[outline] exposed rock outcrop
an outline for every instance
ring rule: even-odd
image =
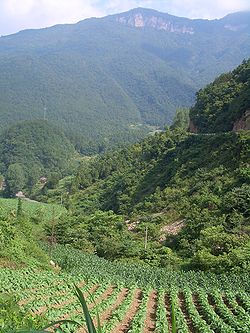
[[[169,32],[177,33],[190,34],[194,34],[194,29],[184,24],[180,24],[172,22],[169,20],[159,16],[150,16],[144,15],[141,13],[132,13],[128,16],[129,15],[120,16],[116,18],[116,21],[122,24],[138,28],[142,28],[147,27],[153,28],[157,30],[163,30]]]
[[[198,133],[198,128],[197,127],[192,120],[190,120],[188,130],[190,131],[188,132],[194,133]]]
[[[240,130],[250,130],[250,110],[247,110],[241,118],[235,122],[233,127],[233,131],[237,131],[236,132]]]
[[[227,24],[229,25],[225,25],[224,28],[227,30],[233,31],[235,32],[243,30],[247,28],[248,26],[247,24],[237,25],[233,25]]]

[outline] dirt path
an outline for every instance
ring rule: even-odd
[[[109,286],[94,302],[88,304],[88,309],[90,310],[94,308],[97,305],[111,296],[114,290],[114,288],[113,286]],[[86,331],[87,330],[83,327],[82,327],[77,330],[77,333],[85,333]],[[97,321],[93,314],[91,316],[93,320],[95,326]],[[77,311],[77,313],[80,313],[82,311]]]
[[[133,319],[136,313],[139,308],[141,302],[142,296],[142,291],[139,289],[137,289],[134,294],[134,297],[132,302],[128,310],[123,319],[112,331],[112,333],[124,333],[128,332]]]
[[[236,301],[240,307],[242,307],[245,311],[245,312],[250,314],[249,308],[244,302],[244,300],[243,302],[238,294],[236,297]]]
[[[165,297],[165,306],[166,310],[167,318],[169,329],[170,332],[172,332],[172,325],[171,310],[171,303],[169,295],[166,292]]]
[[[23,197],[22,200],[27,202],[36,203],[42,203],[35,200],[31,199],[27,197]]]
[[[58,303],[56,303],[50,304],[50,309],[59,309],[76,301],[76,297],[71,297]],[[39,308],[36,311],[32,312],[34,316],[35,315],[40,315],[46,312],[47,308],[48,308],[47,306],[43,306]],[[89,292],[91,293],[91,294],[95,292],[99,286],[100,285],[96,285],[92,286]],[[84,293],[85,298],[87,298],[89,296],[87,292]],[[66,319],[68,318],[63,317],[58,320]]]
[[[210,327],[210,325],[203,313],[202,309],[199,302],[197,294],[193,294],[192,296],[193,302],[201,318],[207,323],[208,327]]]
[[[199,303],[198,298],[196,294],[193,294],[192,296],[193,302],[197,310],[202,318],[203,319],[205,320],[204,316],[203,316],[201,307]]]
[[[109,286],[96,300],[88,305],[88,308],[91,310],[94,306],[99,304],[103,301],[105,300],[112,295],[114,288],[113,286]]]
[[[155,290],[151,292],[149,296],[149,300],[147,306],[146,318],[144,326],[144,331],[142,332],[147,333],[154,332],[156,327],[156,320],[157,302],[157,294]]]
[[[197,331],[194,327],[191,319],[190,318],[185,305],[185,302],[183,293],[179,293],[178,298],[179,305],[181,310],[183,314],[189,330],[189,332],[196,333]]]
[[[110,307],[100,314],[100,321],[102,325],[105,321],[109,320],[112,314],[120,305],[123,302],[127,295],[129,290],[125,288],[124,287],[118,295],[115,301]],[[97,324],[97,322],[96,318],[93,320],[95,325]]]
[[[235,315],[237,315],[234,308],[232,307],[230,303],[227,299],[225,295],[222,295],[222,299],[225,304],[231,312]]]

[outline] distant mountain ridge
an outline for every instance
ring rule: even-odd
[[[69,137],[81,136],[83,146],[87,147],[99,141],[100,146],[108,146],[129,140],[133,141],[153,129],[149,126],[164,126],[171,123],[177,107],[188,107],[193,104],[196,91],[212,80],[218,75],[235,67],[250,55],[250,46],[249,13],[236,13],[219,20],[192,20],[173,16],[151,10],[139,8],[128,12],[99,19],[88,19],[72,25],[58,25],[50,28],[35,30],[27,30],[13,35],[0,37],[0,129],[22,120],[43,119],[46,108],[45,118],[50,122],[65,130]],[[136,27],[144,24],[143,28]]]
[[[158,11],[149,9],[141,8],[137,8],[128,12],[119,14],[114,16],[116,22],[129,26],[139,28],[153,28],[157,30],[161,30],[174,33],[193,34],[201,31],[201,29],[206,30],[210,28],[214,29],[215,25],[219,29],[223,28],[227,30],[233,31],[250,30],[250,12],[237,12],[226,16],[220,19],[211,20],[195,19],[189,19],[187,18],[174,16],[166,13],[162,13]]]
[[[189,23],[190,20],[186,19],[179,18],[171,15],[158,12],[159,11],[147,10],[142,8],[138,8],[127,13],[120,14],[116,16],[115,20],[119,23],[133,27],[140,28],[146,28],[144,27],[154,28],[157,30],[162,30],[170,32],[185,33],[193,34],[194,32],[193,28]]]

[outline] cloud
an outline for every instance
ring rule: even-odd
[[[45,27],[61,23],[74,23],[88,17],[98,17],[103,16],[107,13],[102,8],[97,6],[98,1],[86,0],[0,0],[0,34],[9,34],[24,29]]]
[[[74,23],[88,17],[98,17],[120,12],[126,11],[132,8],[139,7],[143,7],[152,8],[178,16],[184,16],[192,18],[216,18],[221,17],[229,13],[241,10],[250,9],[249,0],[182,0],[0,0],[0,34],[9,34],[23,29],[32,28],[37,28],[49,26],[60,23]]]

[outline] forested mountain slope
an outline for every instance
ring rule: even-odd
[[[99,255],[109,259],[132,260],[141,260],[158,265],[178,265],[180,258],[194,268],[209,269],[219,271],[249,266],[249,220],[250,190],[249,183],[250,139],[249,132],[205,135],[186,134],[178,130],[158,134],[129,148],[97,158],[89,162],[85,162],[79,169],[71,188],[71,195],[67,203],[72,215],[59,223],[56,237],[59,242],[71,244],[86,251],[95,251]],[[144,244],[146,228],[148,237],[148,249],[145,255]],[[167,252],[170,247],[179,258]]]
[[[12,35],[0,38],[0,69],[1,73],[0,84],[0,127],[22,120],[45,118],[60,127],[64,128],[79,145],[79,136],[83,136],[82,146],[89,146],[91,139],[112,146],[115,137],[119,143],[143,136],[149,130],[145,125],[163,126],[170,123],[177,107],[192,105],[196,91],[219,74],[234,67],[250,54],[250,42],[249,13],[239,13],[230,15],[220,20],[192,20],[180,18],[150,10],[140,8],[126,13],[110,16],[100,19],[88,19],[73,25],[61,25],[39,30],[28,30]]]
[[[212,83],[197,93],[197,100],[195,104],[191,109],[190,114],[190,130],[196,132],[224,132],[234,130],[246,129],[250,130],[250,59],[244,61],[241,65],[231,72],[223,74]]]
[[[57,177],[62,176],[68,166],[70,161],[76,154],[74,147],[66,137],[64,133],[54,126],[45,121],[37,121],[33,120],[20,122],[3,131],[0,136],[0,174],[4,175],[6,182],[6,194],[12,196],[18,191],[26,189],[31,189],[37,182],[41,176],[48,176],[53,173],[57,173]]]
[[[120,150],[111,152],[83,161],[74,177],[70,187],[65,188],[65,193],[61,189],[65,204],[69,209],[68,216],[60,220],[56,228],[56,237],[59,243],[72,245],[85,251],[94,252],[107,259],[116,260],[145,262],[152,265],[190,268],[219,271],[249,269],[250,261],[249,253],[250,201],[250,131],[230,131],[221,133],[221,128],[215,129],[219,132],[193,134],[180,127],[181,112],[173,126],[164,132],[150,136],[141,142]],[[228,98],[216,84],[222,82],[220,78],[204,89],[209,106],[213,107],[212,100],[217,106],[222,105],[213,116],[219,120],[227,112]],[[248,69],[249,61],[245,61],[242,65],[231,73],[223,75],[222,77],[244,77],[244,82],[248,82],[250,73]],[[236,99],[244,95],[245,87],[244,83],[238,85],[232,81],[230,92]],[[196,108],[202,95],[202,90],[197,97]],[[235,103],[235,110],[240,110],[242,105]],[[52,195],[40,197],[51,200]],[[214,89],[218,94],[214,98]]]

